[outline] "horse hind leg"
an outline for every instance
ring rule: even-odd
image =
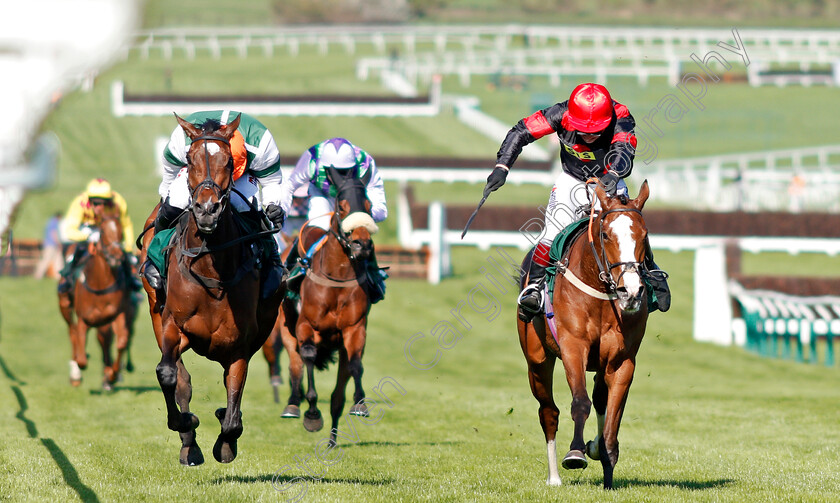
[[[240,405],[248,369],[248,359],[240,358],[233,361],[225,370],[224,377],[227,390],[227,407],[217,409],[215,414],[221,425],[221,430],[213,449],[214,458],[219,462],[224,463],[232,462],[237,457],[237,441],[243,432]]]
[[[179,460],[182,465],[189,466],[196,466],[204,463],[204,459],[203,454],[196,440],[197,435],[195,428],[185,432],[179,432],[182,443]],[[177,381],[175,395],[176,400],[182,413],[190,414],[189,406],[192,396],[191,377],[184,364],[181,357],[176,363],[177,371]]]
[[[352,373],[350,369],[350,364],[343,349],[342,348],[340,356],[336,382],[336,386],[331,396],[331,408],[332,428],[330,434],[330,445],[335,447],[339,420],[343,412],[346,401],[346,387]]]
[[[283,344],[286,349],[289,356],[289,374],[290,396],[286,407],[281,415],[282,418],[300,418],[300,404],[304,394],[303,385],[303,371],[304,363],[296,348],[297,343],[296,339],[290,334],[287,335],[282,332],[283,340]]]
[[[352,329],[345,331],[345,341],[346,353],[349,359],[348,370],[354,381],[355,386],[354,399],[354,403],[350,410],[350,414],[359,416],[368,417],[369,415],[368,409],[364,402],[365,396],[361,381],[363,373],[362,356],[366,335],[364,325],[360,324]]]
[[[532,393],[539,403],[538,413],[541,426],[545,435],[549,470],[547,482],[548,485],[561,485],[561,480],[559,476],[555,442],[559,416],[559,410],[553,399],[553,373],[556,360],[551,357],[540,363],[529,363],[529,381]]]

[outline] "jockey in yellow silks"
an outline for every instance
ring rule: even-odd
[[[119,217],[123,232],[123,249],[126,253],[127,261],[124,263],[134,289],[138,290],[142,287],[138,280],[131,272],[131,267],[136,259],[134,255],[134,233],[132,224],[127,211],[127,204],[124,198],[117,192],[113,190],[109,182],[102,178],[96,178],[89,182],[84,192],[72,200],[61,224],[60,231],[63,240],[73,243],[96,242],[99,238],[99,233],[96,229],[97,213],[98,206],[102,206],[100,216],[115,216]],[[77,245],[72,255],[66,256],[66,265],[61,272],[58,289],[61,294],[67,292],[72,288],[80,259],[86,251],[86,247]]]

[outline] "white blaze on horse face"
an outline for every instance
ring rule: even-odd
[[[220,152],[220,148],[218,144],[209,142],[205,142],[205,146],[207,151],[210,155],[214,155]]]
[[[609,228],[617,239],[619,246],[620,262],[636,262],[635,251],[636,245],[636,241],[633,237],[633,221],[628,215],[619,215],[613,222],[609,224]],[[642,289],[641,279],[637,272],[628,272],[623,275],[624,285],[630,295],[635,296]]]

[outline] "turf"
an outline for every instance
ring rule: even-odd
[[[341,419],[342,440],[330,467],[317,463],[316,450],[328,432],[306,433],[299,421],[279,419],[281,407],[272,402],[266,366],[258,354],[252,362],[243,402],[245,431],[239,444],[239,457],[229,466],[212,461],[211,448],[219,428],[211,413],[225,401],[219,366],[189,353],[185,360],[193,376],[193,409],[202,420],[198,438],[208,460],[202,467],[185,468],[178,465],[178,435],[166,429],[163,401],[153,370],[160,356],[145,311],[138,320],[133,349],[136,372],[127,375],[111,394],[102,393],[100,351],[95,342],[87,343],[92,362],[79,389],[67,383],[69,341],[56,306],[53,281],[1,278],[0,401],[8,405],[0,411],[0,494],[9,501],[81,500],[90,501],[153,501],[183,499],[194,501],[285,501],[305,489],[305,501],[535,501],[596,499],[600,501],[833,501],[840,490],[837,449],[837,369],[761,358],[741,350],[692,342],[692,254],[659,253],[656,258],[672,275],[674,302],[671,312],[653,314],[638,360],[637,371],[620,434],[621,447],[614,492],[602,492],[602,470],[596,462],[583,471],[561,473],[563,487],[546,487],[545,447],[515,330],[512,291],[495,291],[481,268],[492,251],[455,249],[455,276],[436,287],[421,281],[389,279],[388,297],[371,311],[364,380],[370,398],[376,385],[389,376],[403,388],[404,395],[388,384],[381,387],[393,404],[376,424],[355,423],[355,438],[347,416]],[[562,456],[571,437],[568,388],[558,368],[555,395],[562,412],[557,446]],[[442,350],[432,332],[441,321],[460,327],[461,340],[444,339]],[[334,368],[318,376],[321,409],[326,412],[334,376]],[[430,362],[439,351],[438,363],[427,370],[413,367],[404,353],[407,341],[421,333],[411,348],[413,362]],[[480,285],[494,294],[492,303],[478,293],[469,306],[468,292]],[[453,308],[462,315],[469,328],[456,322]],[[587,427],[587,437],[593,436],[594,420]]]

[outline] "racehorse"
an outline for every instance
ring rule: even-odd
[[[118,379],[125,357],[127,370],[134,370],[128,354],[137,308],[132,296],[130,282],[124,267],[125,253],[122,248],[123,232],[119,216],[103,216],[100,207],[95,209],[99,239],[88,243],[78,243],[74,246],[88,246],[88,253],[81,260],[81,273],[71,294],[59,295],[59,305],[61,313],[68,326],[72,349],[72,359],[70,363],[70,381],[73,386],[79,386],[82,379],[81,370],[87,368],[86,340],[89,328],[96,328],[98,341],[102,349],[104,369],[103,389],[110,390]],[[112,359],[111,347],[116,336],[117,360]]]
[[[344,409],[346,386],[351,376],[356,384],[350,415],[368,416],[361,380],[363,371],[362,356],[365,348],[367,320],[371,305],[367,291],[367,261],[373,258],[374,246],[371,235],[378,230],[370,214],[370,201],[366,199],[364,184],[357,179],[342,175],[338,170],[330,169],[329,174],[333,186],[337,187],[336,208],[330,219],[330,228],[325,234],[323,230],[313,226],[304,227],[300,237],[301,249],[307,250],[323,237],[320,249],[312,255],[311,264],[300,286],[300,314],[296,309],[297,302],[288,298],[282,303],[287,327],[294,327],[295,344],[284,344],[290,353],[290,377],[291,395],[282,417],[299,417],[299,405],[301,400],[302,366],[307,369],[307,390],[305,396],[309,405],[303,420],[304,428],[311,432],[321,430],[324,421],[317,406],[314,369],[324,370],[338,351],[338,367],[336,385],[331,397],[330,409],[332,420],[330,441],[334,446],[339,419]],[[299,354],[303,365],[297,362],[295,353]]]
[[[600,185],[594,189],[600,205],[600,212],[591,211],[586,235],[575,240],[560,263],[554,265],[559,269],[550,306],[546,306],[547,315],[535,317],[531,322],[517,321],[521,346],[527,362],[531,391],[539,403],[539,416],[547,444],[549,474],[548,485],[560,485],[555,444],[559,412],[553,398],[552,385],[556,358],[561,358],[572,396],[571,413],[574,424],[573,439],[561,465],[567,469],[581,469],[587,466],[586,456],[601,461],[604,473],[603,488],[612,489],[613,473],[619,454],[618,431],[634,372],[636,356],[645,332],[648,315],[646,288],[642,279],[647,229],[641,211],[650,193],[645,180],[636,199],[629,200],[626,196],[608,197]],[[583,430],[593,404],[598,418],[598,432],[594,440],[584,443]],[[592,401],[588,398],[585,379],[586,370],[595,372]],[[531,251],[523,262],[521,271],[529,271]]]
[[[230,200],[233,182],[233,162],[229,142],[239,124],[239,117],[223,127],[211,122],[198,127],[176,116],[177,121],[192,141],[188,153],[187,181],[191,194],[191,203],[176,227],[177,238],[168,258],[166,290],[158,294],[144,278],[144,287],[148,295],[153,326],[162,356],[156,370],[167,408],[167,426],[180,433],[182,444],[179,461],[186,465],[199,465],[205,460],[196,440],[197,417],[188,410],[192,392],[190,376],[182,360],[183,353],[192,348],[197,354],[222,364],[227,394],[227,407],[217,409],[215,414],[222,427],[213,449],[214,459],[224,463],[232,462],[237,454],[237,440],[243,432],[240,406],[250,358],[264,343],[276,319],[283,290],[267,299],[260,299],[260,272],[256,265],[258,257],[252,246],[256,238],[239,229]],[[143,257],[144,262],[152,236],[149,232],[144,236]],[[146,221],[146,229],[151,227],[157,207]]]

